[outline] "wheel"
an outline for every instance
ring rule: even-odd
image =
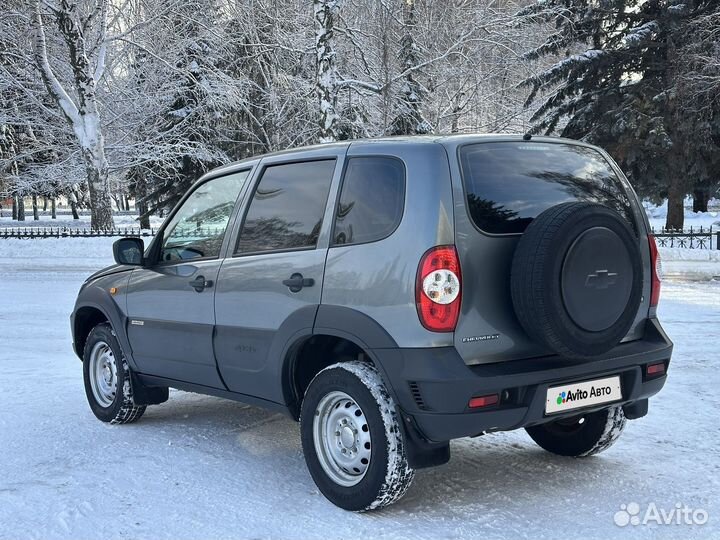
[[[404,495],[412,481],[415,472],[408,465],[402,432],[393,400],[387,391],[379,374],[373,366],[356,361],[348,361],[329,366],[316,375],[307,389],[301,411],[301,434],[303,451],[310,474],[323,495],[336,505],[346,510],[363,511],[375,509],[394,503]]]
[[[576,416],[526,428],[527,432],[534,441],[545,450],[558,455],[576,457],[585,457],[597,454],[612,446],[622,433],[626,424],[626,419],[621,405],[598,411]]]
[[[86,341],[83,357],[83,374],[86,396],[92,411],[99,420],[116,424],[121,424],[133,422],[139,419],[147,407],[135,405],[134,401],[129,367],[110,324],[104,323],[98,325],[92,329]]]
[[[574,202],[560,204],[546,210],[533,220],[518,242],[511,267],[511,296],[515,312],[521,325],[533,340],[560,355],[572,358],[591,358],[612,350],[628,332],[634,323],[643,295],[643,266],[638,241],[627,220],[610,208],[594,203]]]

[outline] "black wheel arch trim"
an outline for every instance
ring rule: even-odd
[[[378,369],[392,397],[397,401],[397,397],[379,355],[373,349],[384,348],[397,348],[397,344],[382,326],[368,315],[351,308],[322,304],[311,308],[316,309],[313,328],[301,327],[292,324],[292,318],[287,319],[277,336],[285,339],[276,339],[269,354],[277,354],[276,358],[283,359],[278,363],[282,382],[282,399],[292,411],[299,398],[295,393],[293,382],[293,365],[295,358],[294,352],[313,336],[324,335],[342,338],[352,343],[365,352],[369,358]],[[311,307],[308,306],[295,313],[301,316],[302,311]]]
[[[77,316],[80,311],[88,308],[96,310],[102,314],[111,326],[126,358],[128,363],[132,369],[137,370],[137,367],[132,356],[132,349],[127,337],[126,326],[127,318],[108,292],[99,287],[90,285],[82,290],[79,295],[71,317],[71,330],[73,338],[73,347],[77,356],[82,360],[83,358],[83,351],[76,334],[77,328]]]

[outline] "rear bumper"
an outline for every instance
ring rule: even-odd
[[[551,386],[620,374],[623,400],[615,403],[625,405],[645,400],[660,391],[666,380],[666,375],[647,379],[644,369],[647,364],[663,362],[669,364],[673,346],[656,319],[648,319],[644,339],[617,346],[607,354],[591,361],[580,361],[553,356],[474,366],[466,366],[453,346],[424,349],[375,349],[374,352],[390,385],[407,427],[412,427],[427,441],[440,442],[490,431],[502,431],[515,429],[567,416],[577,415],[577,411],[545,416],[546,391]],[[480,410],[467,408],[471,397],[498,393],[501,397],[499,404]]]

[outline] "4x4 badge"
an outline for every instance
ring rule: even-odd
[[[592,287],[596,289],[606,289],[615,284],[616,283],[618,274],[604,270],[596,270],[595,272],[588,275],[585,284],[586,287]]]

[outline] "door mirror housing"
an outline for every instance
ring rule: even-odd
[[[144,243],[141,238],[131,237],[122,238],[114,242],[113,247],[113,253],[116,263],[123,265],[142,265],[144,261],[143,252],[144,254]]]

